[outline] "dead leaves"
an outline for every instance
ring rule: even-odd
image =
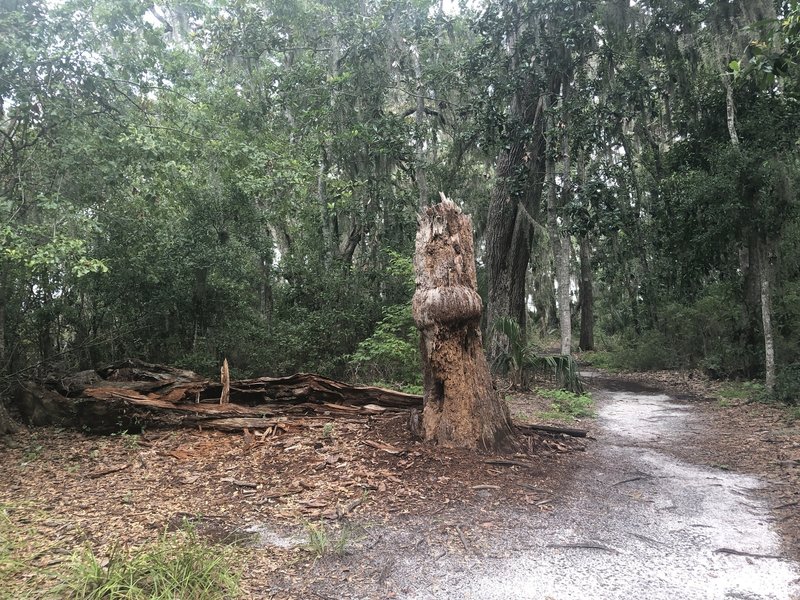
[[[70,551],[88,542],[97,549],[115,543],[134,545],[155,538],[176,515],[189,515],[196,522],[215,521],[234,528],[264,522],[287,526],[314,520],[381,519],[397,513],[436,514],[455,510],[473,500],[491,507],[503,502],[521,502],[540,510],[548,510],[551,493],[520,492],[519,482],[539,490],[542,463],[529,457],[511,457],[512,465],[487,464],[482,457],[463,451],[443,449],[410,441],[405,416],[380,415],[364,419],[337,418],[334,429],[324,426],[331,418],[313,418],[302,429],[278,422],[268,428],[252,428],[232,434],[215,431],[161,431],[140,437],[134,445],[119,437],[87,438],[78,433],[47,430],[37,442],[20,437],[20,449],[0,449],[0,457],[9,476],[0,489],[0,502],[26,500],[46,508],[54,521],[74,523],[74,528],[64,532],[61,547]],[[42,446],[40,458],[25,460],[26,448]],[[475,543],[468,530],[462,531],[469,546]],[[57,560],[58,556],[44,556],[43,560]],[[455,544],[462,547],[456,531]]]

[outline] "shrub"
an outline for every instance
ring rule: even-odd
[[[622,342],[622,348],[615,353],[615,361],[630,370],[643,371],[665,369],[679,367],[678,356],[675,350],[670,348],[664,335],[657,331],[648,331],[641,334],[638,339]]]
[[[593,403],[590,394],[578,394],[563,390],[557,390],[537,389],[536,391],[539,396],[546,398],[551,399],[552,403],[549,411],[542,413],[542,417],[547,419],[562,420],[568,420],[594,416]]]
[[[421,384],[421,361],[418,343],[418,333],[412,317],[410,303],[386,308],[382,319],[371,336],[359,343],[355,353],[350,356],[349,364],[354,373],[355,378],[372,382],[376,381],[397,382],[405,384],[417,385]]]
[[[510,377],[512,385],[523,390],[528,388],[530,370],[534,369],[534,361],[536,357],[532,347],[526,344],[524,333],[518,322],[509,317],[502,317],[497,319],[494,327],[497,332],[505,336],[507,344],[506,349],[498,353],[492,364],[493,369]]]
[[[779,370],[776,376],[776,383],[774,392],[774,396],[777,401],[792,406],[800,406],[800,363],[785,366]]]
[[[583,392],[583,386],[579,376],[577,362],[569,355],[553,355],[537,354],[534,347],[530,344],[526,344],[521,327],[516,321],[509,317],[501,317],[495,325],[496,330],[507,338],[507,349],[499,353],[495,358],[492,365],[495,370],[510,376],[513,385],[521,389],[528,389],[531,374],[551,375],[560,387],[569,391],[579,393]]]

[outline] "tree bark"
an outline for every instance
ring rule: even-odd
[[[425,163],[426,154],[423,133],[425,114],[425,92],[423,80],[423,74],[418,47],[412,44],[409,49],[411,54],[414,68],[416,96],[415,119],[416,131],[415,154],[415,176],[419,194],[419,210],[424,210],[428,203],[428,190]]]
[[[771,279],[772,269],[770,258],[769,245],[765,242],[761,247],[759,254],[760,291],[762,322],[765,352],[765,384],[768,391],[773,392],[775,388],[776,376],[774,341],[771,320]]]
[[[726,121],[729,135],[732,145],[737,146],[740,144],[736,127],[735,107],[732,84],[728,76],[724,75],[722,76],[723,82],[726,92]]]
[[[580,341],[580,350],[585,351],[594,350],[594,324],[593,301],[593,285],[591,257],[591,248],[588,235],[581,237],[580,246],[580,268],[581,272],[580,293],[581,318]]]
[[[530,260],[533,237],[532,219],[538,219],[544,180],[544,106],[543,93],[533,75],[528,75],[511,97],[509,108],[507,146],[497,157],[495,183],[492,190],[485,233],[488,287],[487,325],[488,337],[488,352],[490,359],[507,350],[508,340],[492,327],[500,317],[509,317],[518,322],[522,331],[526,332],[526,276]],[[519,8],[511,2],[507,45],[511,73],[518,73],[520,62],[528,59],[521,56],[517,43],[520,33],[530,25],[519,12]],[[537,35],[535,26],[527,30],[533,35]]]
[[[770,392],[774,391],[776,374],[774,344],[771,320],[771,266],[769,254],[769,243],[759,239],[756,244],[757,252],[758,282],[760,296],[761,314],[765,359],[765,388]],[[737,150],[741,147],[736,128],[735,106],[732,83],[727,75],[723,75],[723,82],[726,92],[726,112],[728,129],[731,145]]]
[[[424,439],[443,446],[485,450],[495,450],[509,445],[512,435],[511,423],[508,410],[493,389],[490,371],[483,349],[480,327],[482,304],[477,288],[471,219],[442,194],[442,202],[427,209],[421,217],[417,235],[415,256],[416,290],[412,302],[414,320],[421,332],[421,346],[424,374],[424,403],[422,426]]]
[[[559,201],[555,173],[555,160],[549,156],[546,160],[546,177],[548,189],[548,227],[553,250],[557,288],[557,296],[560,336],[561,341],[560,348],[561,354],[566,355],[571,354],[571,310],[570,287],[570,263],[571,246],[565,223],[559,224],[559,211],[562,205]]]
[[[327,181],[330,167],[329,162],[330,153],[326,143],[321,143],[320,154],[318,161],[317,186],[317,193],[322,235],[324,246],[324,255],[327,267],[330,267],[330,260],[337,246],[332,230],[331,217],[328,202]]]
[[[544,142],[540,103],[536,108],[535,114],[525,117],[525,121],[531,123],[532,136],[525,142],[513,142],[507,150],[502,151],[497,160],[495,184],[492,191],[485,234],[488,283],[487,329],[489,337],[488,350],[491,359],[505,350],[506,339],[492,330],[499,317],[509,317],[518,322],[524,332],[526,325],[526,276],[530,260],[533,237],[532,220],[538,217],[544,179]]]

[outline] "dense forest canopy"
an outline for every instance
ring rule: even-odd
[[[492,323],[510,317],[535,341],[561,329],[561,352],[594,349],[616,351],[616,360],[637,368],[699,367],[719,376],[763,377],[780,390],[800,387],[800,154],[800,26],[798,2],[759,0],[495,0],[455,4],[434,0],[165,0],[0,0],[0,371],[4,377],[94,366],[130,355],[212,373],[226,356],[236,374],[285,374],[303,369],[373,381],[419,382],[417,334],[411,318],[412,258],[418,211],[445,192],[474,217],[480,282],[491,354],[502,353],[509,342]]]

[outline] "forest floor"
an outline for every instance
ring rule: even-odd
[[[363,419],[337,418],[332,426],[313,427],[300,434],[262,438],[205,431],[148,431],[141,435],[91,436],[47,427],[22,431],[0,450],[0,560],[0,593],[0,598],[47,597],[78,550],[88,546],[100,557],[118,547],[134,548],[188,522],[209,542],[236,543],[247,598],[350,598],[692,598],[789,599],[798,597],[800,546],[800,425],[782,408],[719,396],[720,386],[695,375],[662,373],[589,379],[599,416],[568,425],[590,429],[589,439],[545,435],[529,439],[529,451],[514,456],[494,457],[434,448],[409,440],[405,415]],[[509,393],[507,398],[515,419],[538,421],[551,403],[534,393]]]

